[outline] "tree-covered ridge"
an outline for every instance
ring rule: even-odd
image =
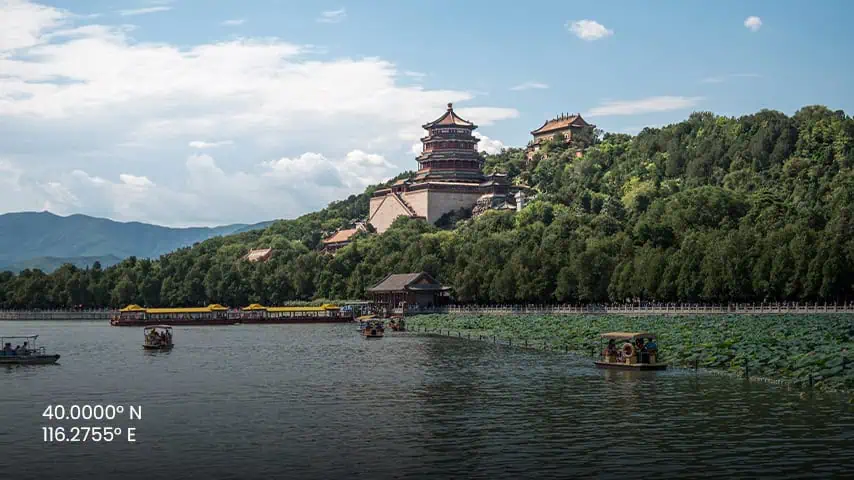
[[[265,230],[212,239],[149,262],[130,259],[110,269],[82,271],[65,266],[49,277],[33,270],[0,278],[0,306],[17,307],[76,304],[117,305],[131,303],[168,305],[278,303],[293,299],[362,297],[364,289],[389,273],[423,270],[454,286],[459,302],[603,302],[637,298],[659,301],[842,301],[850,299],[854,282],[854,172],[854,120],[843,113],[812,105],[791,116],[768,110],[735,119],[696,112],[685,121],[662,128],[648,128],[634,136],[615,134],[583,139],[584,156],[576,157],[577,144],[566,144],[560,139],[546,143],[530,164],[520,148],[485,157],[485,171],[502,171],[539,192],[536,200],[519,213],[493,211],[471,220],[463,213],[448,216],[446,230],[402,217],[383,235],[362,234],[334,257],[316,252],[321,235],[367,215],[370,195],[377,187],[295,220],[280,221]],[[237,261],[249,248],[276,247],[276,256],[265,264],[253,264]]]

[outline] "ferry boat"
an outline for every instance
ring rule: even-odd
[[[608,345],[602,352],[600,360],[593,362],[597,368],[611,368],[629,370],[664,370],[668,367],[666,363],[657,363],[657,347],[655,334],[644,332],[611,332],[600,335],[603,340],[608,340]],[[617,342],[625,342],[621,347],[617,348]]]
[[[35,343],[39,335],[32,335],[28,336],[0,337],[0,344],[4,347],[0,351],[0,365],[16,365],[39,364],[55,364],[61,356],[58,354],[47,354],[44,347],[36,347]],[[24,340],[21,345],[16,344],[14,349],[10,340]]]
[[[361,334],[364,338],[369,339],[376,339],[383,338],[384,334],[384,325],[382,320],[374,319],[369,319],[360,323],[360,328]]]
[[[353,310],[344,310],[335,305],[325,304],[320,306],[276,307],[268,307],[257,304],[253,304],[242,309],[240,316],[240,323],[249,324],[276,324],[299,323],[345,323],[353,320]]]
[[[157,326],[167,322],[172,325],[183,326],[228,325],[238,323],[239,315],[234,312],[230,312],[228,308],[218,304],[212,304],[205,307],[181,308],[144,308],[137,305],[130,305],[120,310],[119,314],[111,319],[111,326]]]
[[[393,318],[389,323],[392,331],[401,332],[407,331],[406,330],[405,322],[403,318]]]
[[[144,328],[144,339],[143,348],[147,350],[171,350],[174,346],[172,332],[172,327],[168,325],[157,325],[155,326],[148,326]]]

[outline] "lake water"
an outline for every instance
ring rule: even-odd
[[[596,370],[588,359],[557,353],[526,351],[461,339],[389,333],[385,339],[370,341],[359,338],[356,324],[247,326],[175,328],[175,350],[151,353],[141,350],[142,329],[111,327],[103,322],[0,322],[0,335],[39,333],[39,343],[62,355],[59,366],[0,367],[0,470],[11,479],[148,478],[244,479],[249,478],[327,479],[350,478],[641,478],[757,478],[826,478],[849,475],[854,467],[854,410],[840,398],[805,395],[776,386],[681,371],[637,373]],[[115,421],[49,420],[41,414],[48,405],[108,404],[141,407],[142,419],[129,420],[127,410]],[[48,443],[42,438],[44,426],[122,427],[122,439],[105,442]],[[129,443],[124,432],[135,427],[135,442]]]

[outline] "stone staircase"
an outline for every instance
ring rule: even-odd
[[[398,193],[397,192],[393,192],[393,194],[401,204],[405,207],[408,212],[410,216],[415,217],[419,216],[418,215],[415,211],[413,207]]]

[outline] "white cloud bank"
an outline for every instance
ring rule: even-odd
[[[347,16],[346,9],[342,8],[337,10],[327,11],[322,12],[320,16],[317,21],[321,23],[339,23],[343,21]]]
[[[519,115],[516,109],[477,105],[473,92],[406,85],[407,76],[382,58],[316,58],[314,48],[277,39],[246,38],[182,47],[165,43],[143,43],[132,40],[129,27],[91,23],[72,12],[19,0],[0,0],[0,132],[0,205],[3,211],[51,209],[61,214],[78,212],[126,220],[150,221],[169,225],[218,224],[293,217],[316,209],[416,165],[408,147],[423,135],[420,125],[441,115],[447,102],[455,102],[460,115],[482,126]],[[218,150],[217,159],[204,155],[187,156],[190,149],[209,149],[229,143],[240,147]]]
[[[242,25],[247,21],[244,19],[230,19],[222,22],[221,23],[222,26],[237,26]]]
[[[586,41],[592,41],[604,38],[613,35],[614,31],[606,28],[605,26],[593,20],[584,19],[578,21],[567,23],[567,27],[569,31],[579,38]]]
[[[759,74],[751,73],[735,73],[704,78],[701,83],[722,83],[728,81],[726,80],[741,78],[756,78],[761,76]]]
[[[623,101],[607,101],[598,106],[593,108],[583,116],[589,117],[604,116],[624,116],[678,110],[694,107],[704,98],[700,97],[665,96],[657,96],[637,100]]]
[[[168,11],[173,8],[169,6],[154,6],[152,7],[148,7],[135,9],[121,10],[117,13],[122,16],[135,16]]]
[[[530,81],[511,87],[510,90],[515,91],[521,91],[535,89],[548,89],[549,87],[547,84],[539,82]]]
[[[744,24],[745,27],[754,32],[758,31],[762,25],[762,21],[760,17],[756,16],[750,16],[745,19]]]

